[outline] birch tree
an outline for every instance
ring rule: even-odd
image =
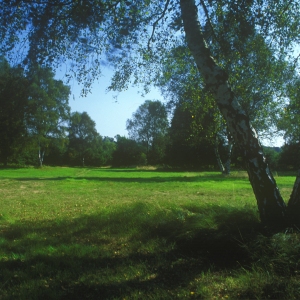
[[[26,118],[26,125],[28,133],[33,143],[37,145],[38,158],[39,164],[42,168],[45,154],[51,140],[51,138],[62,138],[66,137],[66,123],[69,117],[69,112],[70,108],[68,104],[70,89],[68,86],[64,85],[62,81],[54,79],[54,73],[48,68],[42,68],[37,66],[32,68],[27,76],[29,82],[28,93],[28,112]]]
[[[249,179],[256,197],[261,219],[265,223],[271,224],[282,223],[286,217],[286,207],[275,181],[264,157],[262,148],[257,135],[250,123],[248,116],[242,108],[228,81],[229,77],[225,70],[218,65],[211,55],[210,51],[205,41],[198,17],[198,10],[194,0],[181,0],[180,4],[185,33],[188,46],[195,60],[197,66],[204,79],[205,83],[216,102],[236,143],[242,151],[247,168]]]

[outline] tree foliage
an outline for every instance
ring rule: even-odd
[[[24,144],[26,136],[26,129],[24,121],[28,105],[27,99],[28,99],[28,87],[27,79],[24,77],[22,68],[11,68],[7,61],[2,56],[0,63],[0,142],[0,158],[2,163],[7,164],[10,158],[17,154]]]
[[[282,147],[282,151],[279,156],[278,163],[279,167],[282,169],[289,170],[295,170],[299,169],[300,165],[300,143],[292,143],[290,144],[286,144]]]
[[[37,146],[40,164],[42,166],[45,152],[53,138],[61,138],[62,139],[66,137],[67,121],[69,117],[70,108],[68,104],[70,89],[68,86],[64,85],[62,81],[54,79],[54,73],[48,68],[42,68],[38,66],[34,66],[30,70],[27,76],[29,82],[28,93],[28,113],[26,119],[26,125],[28,134],[32,140]]]
[[[212,166],[216,164],[216,161],[214,151],[215,138],[209,135],[214,133],[210,130],[214,125],[212,116],[208,113],[199,117],[203,112],[197,110],[193,110],[189,102],[187,100],[182,103],[177,103],[173,112],[173,116],[171,120],[171,124],[169,132],[169,141],[167,149],[167,160],[168,164],[183,167],[206,167],[210,165]]]
[[[134,140],[123,137],[117,134],[116,139],[116,149],[113,154],[112,164],[116,167],[129,166],[143,165],[147,164],[147,160],[145,152],[145,147],[139,143]]]
[[[68,130],[69,132],[69,150],[68,150],[70,162],[76,165],[92,165],[94,160],[96,159],[102,146],[102,139],[95,128],[96,124],[95,123],[86,112],[81,113],[77,112],[73,112],[70,117]]]
[[[25,72],[23,68],[18,67],[14,68],[10,67],[7,61],[3,59],[1,62],[1,93],[0,98],[1,102],[0,106],[1,138],[1,155],[5,164],[6,164],[9,157],[18,157],[17,153],[23,151],[30,151],[36,153],[33,155],[28,155],[37,157],[38,152],[40,165],[42,165],[45,152],[52,142],[57,143],[58,140],[65,138],[66,123],[69,113],[68,99],[70,91],[69,87],[64,85],[63,82],[54,79],[54,73],[49,69],[39,67],[31,68],[29,72]]]
[[[167,140],[168,127],[169,127],[167,111],[164,105],[160,101],[156,100],[157,101],[146,100],[144,104],[140,105],[136,112],[133,113],[132,118],[127,120],[126,130],[127,128],[130,138],[145,145],[147,154],[147,158],[149,163],[158,163],[162,160]]]
[[[300,143],[300,78],[288,86],[288,98],[289,100],[287,104],[284,108],[281,113],[281,118],[279,122],[279,129],[284,131],[284,138],[287,144],[295,144]]]

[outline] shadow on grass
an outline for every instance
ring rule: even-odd
[[[163,211],[149,211],[149,207],[143,203],[139,203],[114,212],[85,216],[70,220],[26,221],[0,227],[2,259],[0,263],[0,293],[1,299],[174,299],[183,299],[184,291],[189,294],[190,283],[201,277],[204,272],[234,270],[242,265],[245,269],[251,261],[249,254],[242,245],[260,233],[260,226],[254,212],[246,209],[240,210],[228,207],[185,207],[167,213]]]
[[[231,176],[225,177],[220,174],[205,174],[205,176],[196,176],[198,175],[188,176],[184,174],[186,173],[182,173],[182,176],[168,176],[138,177],[133,176],[129,177],[122,176],[118,177],[100,176],[69,176],[47,177],[21,177],[9,178],[3,177],[0,179],[7,179],[21,181],[43,181],[47,180],[52,181],[75,180],[82,180],[104,182],[110,182],[147,183],[173,182],[222,182],[224,181],[233,182],[237,180],[248,180],[246,176],[237,177]]]

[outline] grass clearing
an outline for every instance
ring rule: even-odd
[[[258,220],[257,209],[252,190],[245,172],[234,172],[230,177],[225,177],[216,172],[162,172],[151,169],[59,168],[46,167],[41,169],[0,169],[1,212],[0,216],[0,299],[223,299],[300,299],[300,255],[300,236],[297,232],[286,234],[266,235]],[[295,177],[277,175],[276,179],[284,197],[288,199]]]

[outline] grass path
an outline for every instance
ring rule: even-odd
[[[258,298],[287,299],[300,298],[300,284],[298,278],[300,242],[298,233],[265,236],[259,222],[255,200],[245,172],[236,172],[228,178],[213,172],[161,172],[153,170],[84,168],[54,168],[46,167],[42,169],[8,169],[0,170],[1,209],[0,214],[0,299],[223,299],[249,299]],[[295,178],[288,176],[277,176],[276,179],[284,197],[288,198]]]

